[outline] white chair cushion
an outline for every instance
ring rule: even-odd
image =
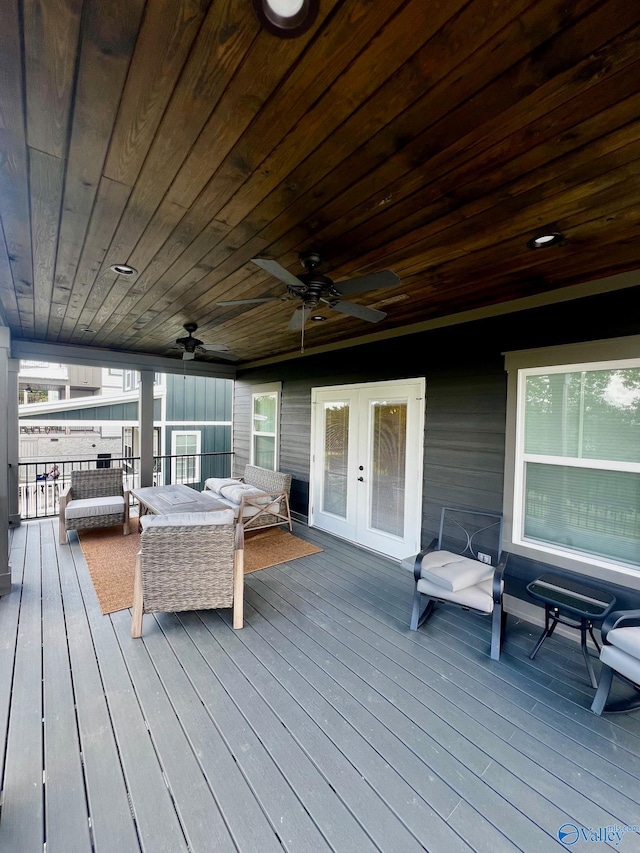
[[[233,509],[210,512],[182,513],[171,513],[156,515],[145,515],[140,518],[140,523],[142,527],[143,531],[155,527],[175,527],[211,525],[233,525],[235,517]]]
[[[229,478],[207,478],[205,481],[205,489],[219,494],[221,488],[227,485],[237,485],[239,481],[237,479]]]
[[[219,489],[219,494],[225,498],[239,504],[243,497],[247,497],[254,498],[256,502],[262,505],[268,505],[271,501],[271,497],[262,490],[248,484],[234,482],[236,483],[223,486]]]
[[[640,685],[640,659],[627,653],[620,648],[612,645],[604,645],[601,651],[600,658],[602,663],[607,665],[630,680],[635,684]],[[619,631],[634,630],[630,628],[620,628],[608,633],[608,637]]]
[[[425,555],[422,562],[421,577],[426,580],[441,587],[450,592],[455,592],[477,584],[492,578],[495,569],[487,564],[443,550],[431,552]]]
[[[630,626],[613,629],[607,633],[607,642],[634,657],[640,661],[640,626]]]
[[[120,496],[106,496],[87,499],[78,499],[69,501],[65,508],[65,518],[68,520],[98,516],[103,515],[120,514],[124,513],[124,497]]]
[[[492,579],[486,580],[458,591],[450,591],[439,585],[423,578],[418,581],[417,586],[418,591],[433,598],[442,599],[485,613],[492,613],[494,605],[492,594]]]

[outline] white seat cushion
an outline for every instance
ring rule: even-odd
[[[458,591],[450,591],[439,585],[423,578],[418,581],[417,586],[418,591],[433,598],[443,599],[484,613],[492,613],[494,605],[492,594],[492,579],[486,580]]]
[[[450,592],[455,592],[475,585],[492,578],[494,571],[493,566],[444,550],[430,552],[424,556],[422,563],[421,577],[426,580],[441,587]]]
[[[140,518],[140,523],[142,527],[143,531],[155,527],[177,527],[211,525],[233,525],[235,518],[235,514],[233,509],[210,512],[180,513],[171,513],[156,515],[145,515]]]
[[[601,651],[600,658],[602,663],[607,665],[630,680],[635,684],[640,685],[640,659],[627,653],[620,648],[612,645],[604,645]],[[620,628],[608,633],[608,637],[619,631],[633,630],[630,628]]]
[[[220,496],[239,504],[243,497],[252,498],[257,503],[261,505],[268,505],[272,501],[271,497],[262,490],[248,484],[240,483],[236,483],[223,486],[219,489]]]
[[[613,629],[607,633],[607,641],[612,645],[620,649],[630,655],[636,658],[640,661],[640,626],[630,626]]]
[[[106,496],[87,499],[78,499],[69,501],[65,508],[65,518],[68,520],[98,516],[103,515],[120,514],[124,513],[124,497],[120,496]]]

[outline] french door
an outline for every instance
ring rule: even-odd
[[[401,558],[420,550],[421,501],[422,495],[422,456],[425,397],[425,379],[314,389],[312,396],[313,409],[310,524],[386,555]]]

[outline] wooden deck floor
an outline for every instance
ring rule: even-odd
[[[562,638],[549,640],[533,663],[527,657],[538,629],[511,623],[501,662],[490,661],[488,620],[442,607],[417,634],[408,630],[411,577],[396,564],[304,527],[297,532],[323,546],[325,552],[247,576],[245,629],[233,632],[228,611],[145,617],[143,641],[129,639],[130,612],[101,616],[79,545],[58,546],[52,521],[26,523],[12,536],[13,575],[23,585],[0,601],[0,727],[2,796],[0,818],[0,850],[5,853],[53,853],[103,853],[205,851],[275,853],[458,851],[547,851],[567,848],[556,840],[559,827],[566,823],[589,829],[640,824],[640,714],[596,719],[588,709],[593,696],[577,646]],[[571,849],[640,851],[639,835],[627,833],[620,845],[579,841]]]

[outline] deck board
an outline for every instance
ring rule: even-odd
[[[541,803],[540,825],[557,829],[557,798],[563,794],[572,801],[573,816],[580,821],[596,820],[603,825],[621,817],[596,808],[593,802],[576,791],[572,791],[546,770],[545,766],[532,765],[510,742],[518,728],[506,717],[500,716],[495,709],[482,704],[451,681],[441,681],[437,691],[430,686],[427,675],[421,672],[421,667],[404,655],[393,654],[393,649],[380,642],[374,645],[367,634],[353,629],[353,621],[337,615],[328,634],[333,638],[339,637],[342,631],[338,626],[345,625],[350,631],[344,638],[344,644],[372,663],[398,686],[428,707],[411,715],[430,734],[435,730],[428,717],[429,710],[439,710],[443,719],[454,724],[476,743],[482,743],[484,749],[493,760],[482,775],[485,782],[491,776],[501,783],[502,770],[507,770],[506,778],[509,791],[520,796],[520,807],[530,816],[542,792],[547,799]],[[438,702],[441,693],[448,694],[448,700]],[[553,750],[547,750],[548,755],[542,760],[553,758]],[[393,696],[393,690],[384,689],[384,695]],[[633,804],[625,798],[625,811]],[[449,749],[453,739],[445,738]],[[297,582],[289,580],[287,586],[294,586]],[[505,800],[511,800],[510,794],[503,794]],[[393,661],[385,658],[387,654],[393,655]],[[501,769],[496,775],[496,761]],[[520,788],[521,783],[526,783],[527,788]],[[326,610],[326,605],[320,604],[320,608]],[[394,699],[396,707],[402,706]],[[466,718],[462,713],[464,705]]]
[[[322,546],[324,552],[246,576],[245,629],[233,631],[230,611],[146,615],[142,640],[131,640],[129,610],[102,617],[77,539],[60,547],[52,521],[26,523],[11,535],[14,580],[24,578],[0,603],[0,735],[5,739],[0,820],[0,849],[9,853],[68,850],[77,853],[208,851],[227,853],[329,853],[419,851],[547,851],[561,848],[556,831],[565,822],[587,827],[640,824],[640,716],[632,714],[595,718],[579,646],[564,637],[553,638],[534,662],[527,658],[538,629],[511,619],[500,663],[489,658],[490,624],[486,618],[442,606],[418,633],[408,629],[412,577],[395,563],[315,530],[297,526],[297,533]],[[634,851],[639,838],[629,833],[615,850]]]

